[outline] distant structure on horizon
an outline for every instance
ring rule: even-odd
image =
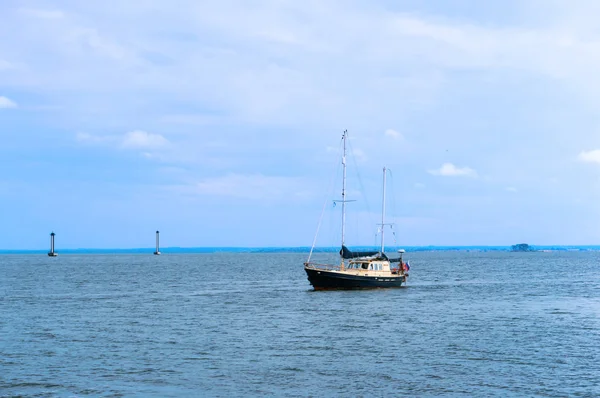
[[[50,243],[50,252],[48,252],[48,256],[53,257],[55,257],[59,254],[55,253],[55,234],[53,231],[50,235],[51,238]]]
[[[156,255],[160,255],[161,254],[159,250],[159,232],[157,229],[156,234],[156,251],[152,254]]]
[[[521,244],[512,245],[511,247],[511,251],[514,252],[531,252],[536,251],[534,248],[529,245],[525,243],[521,243]]]

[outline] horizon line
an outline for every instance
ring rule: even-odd
[[[243,251],[281,251],[279,252],[291,251],[302,252],[311,250],[311,246],[199,246],[191,247],[169,246],[160,248],[161,253],[172,252],[199,252],[203,253],[212,252]],[[502,250],[510,249],[513,245],[416,245],[412,246],[403,246],[403,250],[412,251],[435,250],[460,250],[479,249]],[[97,252],[109,253],[116,252],[142,253],[155,251],[155,247],[134,247],[130,248],[63,248],[55,251],[58,253]],[[528,244],[530,248],[543,250],[554,249],[588,249],[593,248],[600,249],[600,244],[572,245],[568,244],[540,245]],[[47,249],[0,249],[0,254],[27,253],[37,254],[40,253],[47,253]],[[322,252],[332,252],[340,249],[336,246],[321,246],[313,248],[313,251]],[[353,245],[352,247],[360,249],[378,249],[378,246],[368,245]]]

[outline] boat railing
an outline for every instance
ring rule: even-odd
[[[328,264],[312,263],[308,262],[304,265],[308,268],[322,270],[330,271],[332,270],[339,271],[341,266],[337,265]]]

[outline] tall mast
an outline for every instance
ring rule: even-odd
[[[343,175],[342,198],[342,233],[341,238],[343,247],[345,243],[345,213],[346,197],[345,199],[346,193],[346,148],[347,130],[344,130],[343,135],[343,155],[342,159],[343,171]]]
[[[384,251],[384,239],[385,217],[385,206],[386,184],[386,167],[384,167],[383,170],[383,184],[382,205],[382,211],[381,232],[381,252],[383,255]]]

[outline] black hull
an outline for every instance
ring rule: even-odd
[[[364,276],[341,274],[337,272],[333,272],[319,269],[305,268],[310,284],[317,290],[352,289],[394,288],[399,287],[405,282],[405,277],[401,276],[388,277],[376,276]]]

